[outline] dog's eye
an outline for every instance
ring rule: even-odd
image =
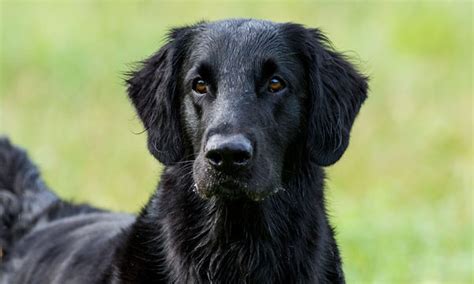
[[[269,82],[268,87],[268,91],[274,93],[278,92],[285,88],[285,84],[282,80],[277,77],[272,77]]]
[[[203,80],[204,79],[198,78],[193,81],[192,89],[197,93],[200,94],[206,94],[208,91],[208,84]]]

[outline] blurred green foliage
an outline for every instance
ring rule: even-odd
[[[133,63],[148,56],[163,44],[165,33],[170,27],[193,23],[199,20],[235,17],[250,17],[299,22],[325,31],[338,50],[344,50],[371,78],[371,91],[353,130],[351,145],[342,160],[328,170],[328,203],[344,259],[348,283],[473,283],[473,200],[472,196],[473,150],[473,87],[473,4],[469,2],[384,2],[286,2],[192,2],[110,1],[106,2],[0,1],[1,21],[0,131],[27,149],[41,168],[49,185],[64,198],[80,202],[87,202],[117,210],[138,211],[155,187],[161,168],[146,151],[143,129],[127,99],[123,82],[124,73],[133,67]]]

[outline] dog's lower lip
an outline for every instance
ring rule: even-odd
[[[237,188],[242,186],[239,186],[239,182],[238,182],[234,180],[227,180],[223,182],[219,185],[222,187],[229,189],[235,189]]]
[[[229,197],[234,198],[244,197],[248,195],[248,185],[244,182],[230,178],[225,178],[217,182],[211,180],[205,181],[196,181],[193,187],[193,191],[199,195],[207,199],[213,196]]]
[[[256,202],[262,201],[278,192],[281,187],[275,186],[273,190],[269,188],[264,189],[254,188],[247,181],[228,176],[224,176],[220,175],[210,179],[196,180],[193,189],[193,191],[202,197],[208,199],[214,196],[218,198],[229,199],[235,199],[250,200]]]

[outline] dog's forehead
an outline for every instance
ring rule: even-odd
[[[280,24],[268,21],[263,20],[245,19],[239,19],[237,20],[227,20],[211,22],[206,24],[205,29],[209,34],[220,35],[232,34],[236,36],[249,35],[253,34],[256,35],[262,33],[274,32],[278,29]]]
[[[259,20],[228,20],[209,23],[203,26],[194,38],[194,47],[192,53],[194,58],[199,59],[206,58],[211,58],[215,61],[235,60],[244,61],[250,58],[265,57],[278,57],[279,54],[284,54],[289,51],[280,28],[281,24]]]

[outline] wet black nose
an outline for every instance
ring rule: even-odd
[[[244,168],[249,166],[253,153],[253,148],[251,142],[244,135],[237,135],[225,136],[216,134],[210,137],[205,148],[205,156],[209,163],[216,169],[222,171],[230,171]]]

